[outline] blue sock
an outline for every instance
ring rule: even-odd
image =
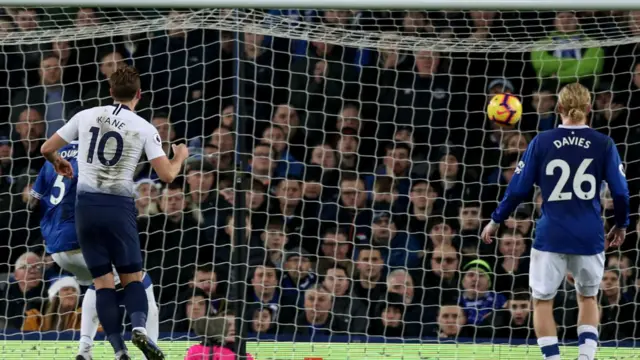
[[[146,324],[148,309],[148,303],[145,289],[142,282],[136,281],[128,284],[124,289],[124,301],[126,310],[130,317],[132,328],[146,328]]]
[[[116,353],[120,351],[125,351],[126,347],[122,335],[122,320],[120,316],[120,312],[115,289],[104,288],[96,291],[96,308],[100,322],[107,337],[113,348]]]

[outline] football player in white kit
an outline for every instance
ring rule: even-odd
[[[79,112],[42,145],[41,152],[45,158],[53,164],[57,173],[69,178],[73,176],[73,168],[69,162],[58,155],[57,150],[78,138],[78,176],[76,210],[76,229],[83,256],[92,275],[96,292],[96,306],[99,319],[118,360],[130,360],[123,337],[113,271],[114,266],[119,275],[124,293],[124,303],[132,324],[132,341],[149,360],[164,360],[164,355],[158,346],[149,338],[145,329],[148,309],[147,297],[143,283],[142,258],[137,228],[133,178],[134,172],[143,152],[162,181],[169,183],[175,179],[189,154],[185,145],[173,146],[174,158],[169,160],[164,152],[159,134],[151,124],[133,112],[140,98],[140,78],[138,72],[130,67],[124,67],[114,72],[109,79],[111,95],[115,105],[97,107]]]

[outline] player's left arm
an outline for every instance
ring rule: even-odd
[[[623,164],[617,149],[612,139],[608,139],[606,160],[607,159],[605,167],[605,180],[609,187],[613,202],[614,208],[614,216],[616,228],[621,229],[626,229],[629,224],[630,204],[630,199],[629,191]]]
[[[491,215],[492,222],[499,224],[507,220],[510,215],[517,207],[531,192],[535,183],[538,169],[537,150],[537,136],[531,142],[521,159],[518,163],[513,176],[509,184],[502,200],[495,211]]]
[[[46,190],[47,183],[46,177],[47,165],[42,167],[30,192],[30,198],[29,202],[28,207],[31,211],[35,210],[39,204],[41,198]]]

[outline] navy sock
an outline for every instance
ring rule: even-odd
[[[122,334],[122,320],[120,316],[119,306],[117,301],[117,297],[115,289],[105,288],[96,291],[96,308],[100,322],[115,352],[124,351],[126,348]]]
[[[146,328],[146,324],[148,309],[148,302],[144,286],[142,282],[136,281],[128,284],[124,289],[124,301],[126,310],[130,317],[132,328]]]

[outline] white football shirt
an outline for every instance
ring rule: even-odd
[[[85,110],[78,113],[66,124],[57,131],[58,135],[68,142],[78,139],[78,154],[77,158],[79,170],[77,192],[101,193],[133,197],[134,193],[133,175],[144,150],[148,161],[165,155],[160,137],[154,126],[121,104],[115,104]]]

